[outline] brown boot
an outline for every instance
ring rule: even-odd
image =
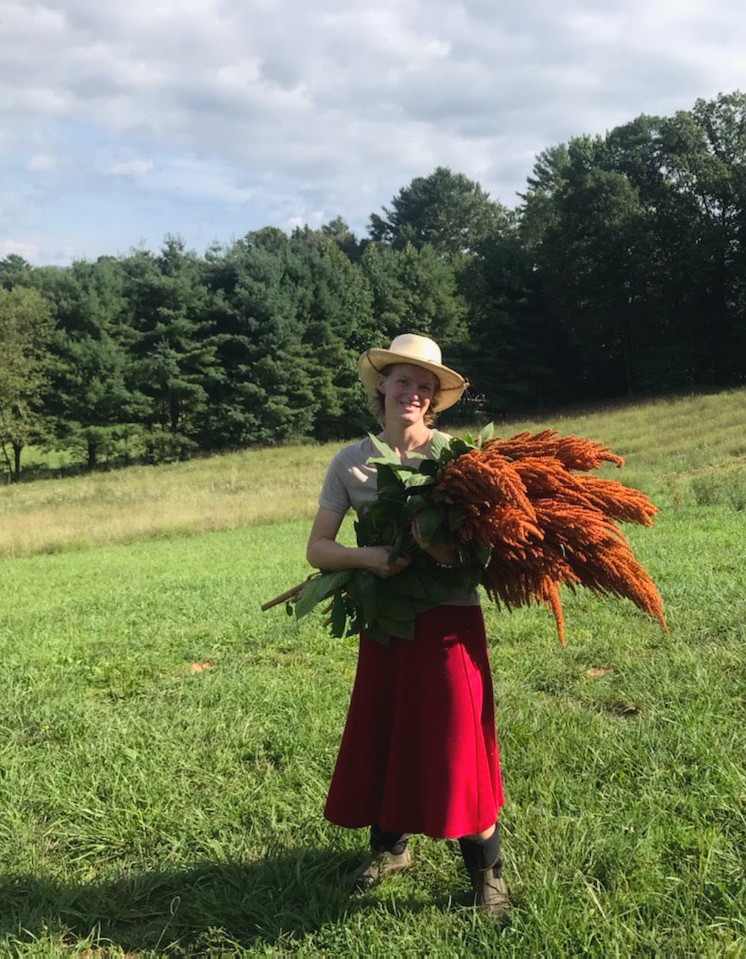
[[[474,903],[485,915],[494,920],[499,921],[505,918],[511,906],[507,885],[502,877],[502,862],[500,852],[499,835],[497,825],[494,832],[487,840],[474,840],[463,838],[459,840],[460,849],[469,875],[474,895]]]
[[[479,907],[483,914],[496,921],[501,921],[506,917],[511,906],[507,884],[501,875],[497,875],[495,869],[492,867],[485,870],[476,870],[470,874],[471,881],[475,896],[475,905]]]
[[[412,857],[409,849],[406,845],[402,852],[398,854],[392,851],[384,850],[379,851],[373,850],[369,856],[349,878],[350,885],[354,888],[360,890],[371,888],[387,876],[402,870],[410,866]]]

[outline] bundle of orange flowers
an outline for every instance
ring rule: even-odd
[[[496,439],[489,425],[476,440],[433,436],[429,456],[416,467],[402,463],[399,455],[371,435],[379,456],[371,460],[378,472],[378,494],[355,524],[358,546],[387,545],[392,559],[405,554],[411,561],[398,575],[381,579],[362,569],[318,573],[263,606],[293,601],[295,616],[302,617],[318,604],[329,600],[329,626],[334,636],[360,631],[385,644],[393,637],[413,638],[416,615],[446,601],[456,587],[472,588],[481,583],[491,600],[512,608],[540,601],[554,612],[560,641],[564,647],[564,627],[558,587],[585,587],[598,594],[612,594],[627,598],[666,627],[660,597],[649,575],[635,558],[617,523],[629,522],[649,526],[657,510],[641,492],[610,480],[584,475],[608,462],[622,467],[624,460],[599,443],[550,431]],[[442,568],[419,545],[446,546],[460,557],[456,567]],[[419,533],[416,542],[412,533],[413,523]]]
[[[610,480],[575,474],[598,468],[604,461],[623,466],[623,460],[605,447],[585,439],[545,431],[537,434],[521,433],[507,440],[491,439],[446,463],[436,485],[443,502],[459,507],[465,516],[452,535],[466,547],[473,543],[491,552],[481,581],[491,599],[512,608],[538,601],[553,609],[560,640],[564,646],[563,616],[559,596],[559,585],[584,586],[598,594],[613,594],[627,598],[659,621],[667,631],[660,596],[649,575],[634,556],[617,522],[629,522],[650,526],[657,509],[641,492]]]

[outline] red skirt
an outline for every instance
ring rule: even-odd
[[[422,833],[435,838],[454,838],[484,831],[494,823],[503,798],[496,740],[493,693],[481,607],[475,606],[440,606],[417,617],[414,640],[394,639],[388,647],[361,635],[357,671],[346,723],[324,813],[328,820],[342,827],[359,828],[375,823],[385,832]]]

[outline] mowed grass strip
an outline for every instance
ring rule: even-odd
[[[310,518],[314,512],[320,485],[330,458],[341,443],[252,450],[157,467],[136,467],[64,479],[38,481],[0,488],[0,556],[14,557],[222,529]],[[547,428],[583,435],[611,446],[628,460],[623,470],[609,469],[607,475],[645,491],[661,505],[679,505],[696,499],[717,501],[729,498],[742,509],[746,508],[746,389],[722,393],[635,403],[597,412],[540,420],[515,420],[499,424],[500,435],[508,436],[525,429],[533,431]]]

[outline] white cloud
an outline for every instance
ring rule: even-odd
[[[297,228],[302,228],[307,226],[313,229],[318,229],[326,222],[330,221],[333,217],[320,210],[312,210],[306,213],[291,216],[280,226],[290,232]]]
[[[39,251],[35,244],[9,239],[0,241],[0,254],[2,258],[9,255],[14,254],[21,256],[27,261],[32,263],[37,260]]]
[[[114,176],[131,177],[144,177],[152,171],[154,165],[151,159],[135,159],[117,162],[111,166],[108,172]]]
[[[56,157],[47,153],[34,154],[27,163],[27,169],[36,172],[45,172],[54,171],[57,165]]]
[[[149,186],[151,190],[164,190],[187,195],[195,198],[219,200],[229,204],[240,204],[248,202],[254,194],[254,190],[238,185],[231,171],[222,170],[217,162],[205,162],[192,159],[181,159],[171,163],[150,179]]]
[[[260,223],[285,224],[341,214],[358,228],[414,176],[428,174],[438,163],[478,179],[496,197],[512,205],[539,150],[577,134],[601,132],[641,113],[669,113],[738,86],[746,74],[746,9],[739,0],[628,0],[611,6],[592,0],[527,0],[510,6],[489,0],[249,0],[130,0],[125,5],[86,0],[0,0],[0,120],[3,130],[0,163],[22,150],[32,172],[43,172],[33,158],[56,157],[54,190],[87,183],[90,190],[162,190],[190,201],[249,208]],[[173,224],[144,225],[143,232],[169,232]]]

